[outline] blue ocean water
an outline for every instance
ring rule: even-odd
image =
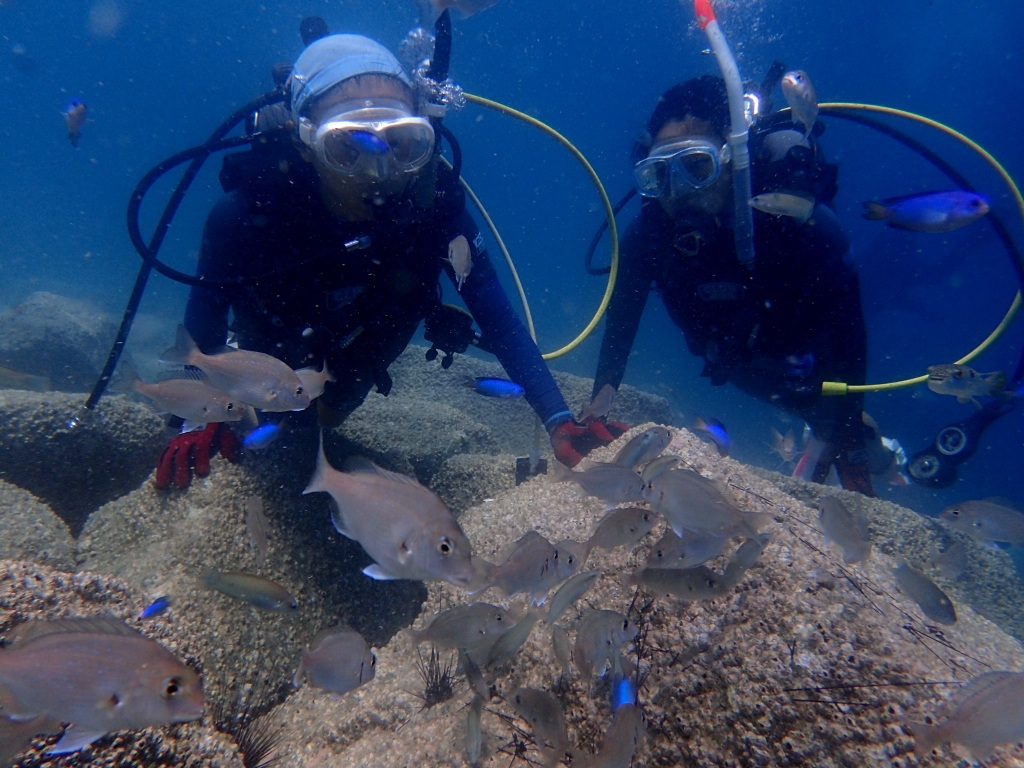
[[[333,30],[368,34],[394,49],[418,19],[413,2],[202,3],[183,8],[130,0],[84,2],[7,0],[0,8],[1,78],[9,117],[1,124],[0,306],[12,306],[37,289],[86,298],[113,314],[122,311],[138,265],[123,226],[128,195],[139,178],[160,159],[202,141],[229,112],[270,87],[270,67],[301,52],[297,24],[305,15],[322,15]],[[1019,40],[1024,29],[1024,8],[1010,1],[800,2],[793,0],[732,0],[715,4],[744,76],[759,81],[774,58],[810,72],[822,100],[880,104],[916,112],[954,127],[980,143],[1018,179],[1024,169],[1024,151],[1019,143],[1020,89]],[[506,0],[469,19],[456,18],[452,75],[467,91],[509,104],[550,124],[572,140],[593,164],[614,200],[630,187],[628,152],[660,93],[676,81],[717,70],[688,4],[642,0],[630,3],[553,4],[530,0]],[[903,378],[964,355],[994,327],[1012,300],[1016,283],[1006,255],[985,222],[948,235],[904,234],[859,219],[860,201],[948,186],[935,170],[911,153],[870,130],[826,119],[825,149],[842,164],[837,209],[855,244],[869,331],[869,381]],[[582,256],[601,215],[597,196],[574,160],[550,139],[508,118],[471,105],[448,120],[465,151],[465,174],[494,217],[521,271],[544,351],[566,344],[587,323],[600,299],[604,282],[583,273]],[[686,425],[697,412],[728,424],[737,459],[774,468],[766,443],[770,427],[787,428],[779,412],[728,387],[711,388],[656,298],[650,301],[625,381],[668,397]],[[961,499],[1000,495],[1024,503],[1015,479],[1024,453],[1024,427],[1019,409],[991,427],[977,456],[961,467],[959,483],[941,492],[915,487],[879,490],[894,500],[929,514]],[[912,453],[943,425],[969,416],[974,408],[918,388],[867,397],[866,410]],[[194,267],[202,221],[219,192],[213,161],[194,185],[161,251],[165,260],[187,272]],[[955,164],[991,201],[1020,243],[1024,238],[1019,214],[998,178],[976,156],[933,132],[908,124],[908,130]],[[173,320],[181,316],[186,290],[161,278],[153,279],[141,310]],[[1012,370],[1021,352],[1021,321],[973,365],[980,370]],[[601,330],[552,367],[593,376]],[[73,96],[87,103],[90,116],[77,149],[70,147],[60,113]],[[159,211],[155,204],[144,209],[143,230],[149,232]],[[621,214],[620,227],[636,212],[635,201]]]

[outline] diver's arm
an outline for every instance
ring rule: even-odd
[[[540,352],[513,308],[483,247],[478,228],[468,213],[463,212],[457,220],[456,234],[463,234],[470,243],[473,267],[461,290],[461,296],[480,328],[483,336],[510,378],[524,388],[526,399],[549,431],[572,416]],[[449,276],[453,276],[450,267],[446,267]]]
[[[235,255],[239,244],[243,239],[238,231],[242,205],[236,194],[232,193],[225,196],[215,205],[208,216],[203,229],[200,254],[196,272],[197,277],[220,278],[229,270],[224,268],[236,262]],[[223,346],[227,337],[230,298],[224,289],[193,286],[190,291],[185,313],[184,325],[200,348],[207,351]]]
[[[644,309],[651,289],[652,279],[643,262],[642,238],[639,231],[640,223],[639,217],[628,229],[621,245],[619,267],[613,294],[606,313],[606,322],[594,384],[594,396],[608,383],[617,389],[622,382],[630,352],[634,343]]]

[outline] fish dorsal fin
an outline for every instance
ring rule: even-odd
[[[344,472],[352,474],[368,473],[375,474],[387,479],[419,487],[423,487],[417,480],[403,474],[381,468],[370,460],[364,457],[354,456],[346,459],[343,465]]]
[[[989,497],[982,499],[985,502],[1008,508],[1014,511],[1020,512],[1019,506],[1012,501],[1004,497],[994,496],[996,497]]]
[[[905,195],[892,197],[883,199],[881,202],[887,206],[892,206],[899,203],[920,198],[927,197],[933,195],[947,193],[954,190],[932,190],[928,191],[913,193]]]
[[[52,620],[29,621],[14,628],[8,635],[6,639],[9,644],[22,645],[45,636],[56,634],[73,634],[77,633],[131,636],[139,636],[138,632],[122,620],[110,615],[93,617],[76,617]]]
[[[990,688],[1012,677],[1019,677],[1022,673],[1007,671],[992,671],[978,675],[950,697],[947,707],[950,712],[959,707],[972,698],[979,695]]]
[[[174,363],[187,364],[192,354],[200,351],[198,347],[187,330],[183,325],[179,324],[176,331],[176,346],[162,352],[160,359],[161,361],[167,363]]]

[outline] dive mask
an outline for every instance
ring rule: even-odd
[[[729,162],[731,155],[728,145],[718,145],[706,139],[686,139],[671,142],[653,147],[650,154],[634,166],[633,176],[636,189],[644,197],[657,198],[667,194],[678,196],[695,189],[699,190],[712,184],[720,177],[722,164]]]
[[[433,154],[435,139],[433,127],[426,118],[411,115],[402,100],[374,99],[342,103],[318,125],[303,117],[299,123],[299,139],[314,152],[325,166],[342,175],[384,178],[395,174],[415,172],[426,164]]]

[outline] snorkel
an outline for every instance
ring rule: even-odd
[[[740,263],[753,269],[755,257],[753,238],[753,216],[749,201],[751,197],[751,179],[748,146],[748,124],[743,84],[736,62],[717,21],[710,0],[695,0],[694,6],[699,26],[706,34],[723,76],[727,91],[731,122],[731,130],[728,141],[731,152],[732,179],[734,194],[734,234],[737,257]]]

